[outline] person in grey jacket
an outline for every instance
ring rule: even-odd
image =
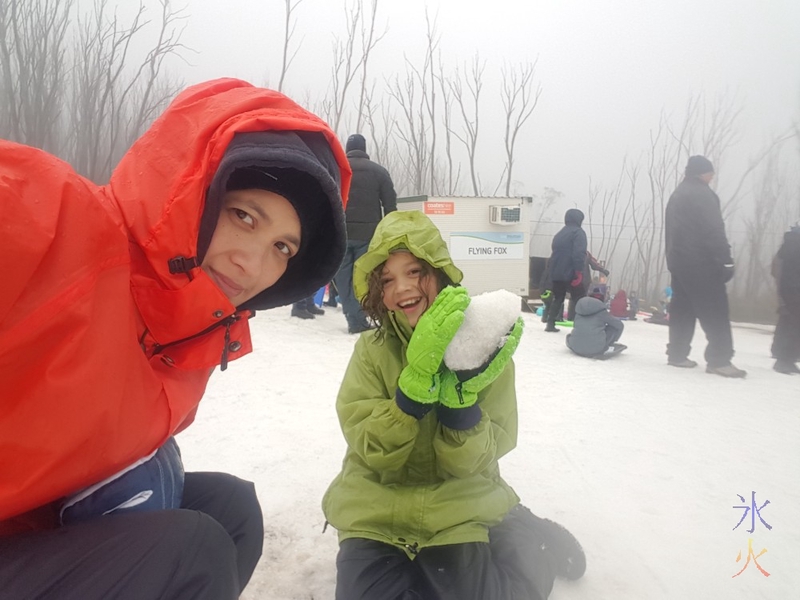
[[[396,210],[396,194],[390,174],[385,168],[371,160],[366,152],[366,139],[360,134],[352,134],[346,142],[346,152],[352,171],[352,179],[346,209],[347,247],[345,257],[334,280],[342,305],[350,333],[359,333],[370,328],[365,315],[353,291],[353,265],[367,250],[370,241],[378,224],[385,215]]]
[[[612,346],[617,353],[626,347],[617,343],[621,336],[624,328],[623,322],[610,314],[598,294],[594,294],[579,299],[576,306],[576,314],[572,333],[567,336],[566,341],[567,346],[576,354],[586,357],[602,357]]]

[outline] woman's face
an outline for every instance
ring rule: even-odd
[[[421,317],[438,294],[437,278],[432,274],[428,274],[426,266],[409,252],[396,252],[389,256],[381,272],[382,297],[386,310],[404,312],[411,326],[415,327]]]
[[[298,215],[289,201],[276,193],[259,189],[228,191],[223,198],[223,206],[207,252],[201,266],[228,298],[235,307],[240,305],[274,284],[286,271],[289,259],[299,251],[301,237],[301,228]]]

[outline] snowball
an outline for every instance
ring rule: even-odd
[[[520,312],[520,297],[506,290],[498,290],[474,296],[465,312],[465,320],[446,350],[443,363],[453,371],[473,369],[482,366],[495,350],[501,347],[518,317]]]

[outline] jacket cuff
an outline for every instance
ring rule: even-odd
[[[456,430],[466,430],[472,428],[480,422],[482,414],[480,407],[476,404],[465,408],[451,408],[440,404],[437,407],[437,415],[440,423],[448,428]]]
[[[406,396],[399,387],[396,391],[396,402],[401,411],[408,415],[420,420],[434,407],[434,403],[426,404],[418,402]]]

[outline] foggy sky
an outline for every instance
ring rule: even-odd
[[[679,117],[691,95],[704,92],[710,101],[720,92],[734,93],[744,107],[739,144],[733,152],[742,161],[759,150],[768,138],[790,127],[800,116],[800,1],[774,0],[759,3],[741,0],[639,0],[481,0],[379,0],[378,28],[389,30],[370,57],[371,75],[381,82],[384,73],[404,73],[403,56],[420,66],[425,50],[425,5],[437,20],[444,65],[453,68],[478,51],[487,62],[483,102],[499,113],[499,71],[502,63],[538,59],[537,78],[544,90],[538,107],[520,135],[514,174],[525,194],[539,194],[544,185],[566,192],[568,205],[585,205],[590,177],[595,184],[613,185],[625,155],[635,159],[647,148],[650,129],[656,126],[662,110]],[[197,53],[184,53],[191,66],[175,62],[171,69],[189,83],[220,76],[237,76],[256,83],[277,85],[280,69],[284,7],[283,0],[192,0],[186,3],[187,19],[183,42]],[[330,79],[332,35],[345,36],[344,1],[304,0],[297,9],[297,32],[293,42],[301,46],[283,90],[300,102],[307,95],[321,97]],[[482,115],[481,172],[486,187],[494,187],[503,167],[502,123],[486,111]]]

